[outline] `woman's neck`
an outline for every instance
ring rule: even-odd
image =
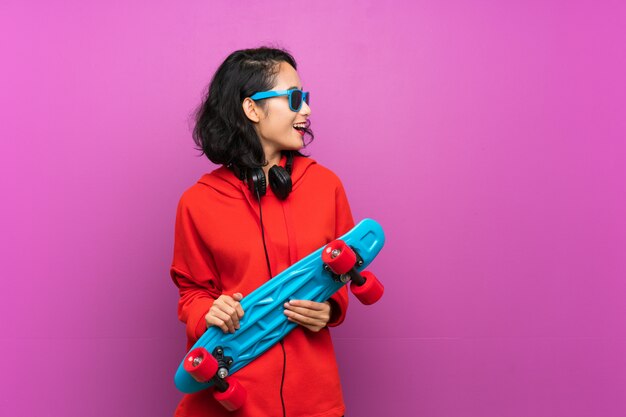
[[[280,151],[278,151],[270,155],[266,154],[266,159],[268,163],[263,168],[266,178],[269,178],[269,169],[275,165],[279,165],[282,155]]]

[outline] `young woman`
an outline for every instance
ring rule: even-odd
[[[188,350],[209,326],[216,326],[225,332],[236,332],[245,313],[238,301],[295,262],[351,229],[354,223],[346,195],[340,180],[333,172],[300,153],[306,136],[311,138],[309,96],[303,89],[294,58],[283,49],[263,48],[234,51],[220,66],[211,81],[207,95],[197,112],[194,140],[205,156],[220,167],[202,177],[181,196],[177,209],[175,232],[174,256],[170,274],[180,293],[177,316],[186,326]],[[234,375],[247,391],[247,399],[239,410],[230,412],[214,399],[210,389],[184,396],[176,411],[176,416],[246,416],[333,417],[342,416],[345,409],[332,341],[328,328],[339,325],[344,319],[348,304],[347,289],[344,287],[324,303],[294,299],[284,306],[284,315],[299,325],[280,342]]]

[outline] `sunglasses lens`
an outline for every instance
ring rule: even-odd
[[[292,110],[297,111],[299,110],[302,103],[302,92],[299,90],[292,90],[290,98],[291,98],[290,107],[291,105]]]

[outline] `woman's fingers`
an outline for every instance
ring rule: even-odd
[[[222,321],[227,328],[227,332],[233,333],[235,329],[235,324],[233,319],[233,315],[237,316],[236,315],[235,309],[227,304],[224,298],[229,296],[220,296],[213,304],[213,305],[208,313],[217,319]],[[220,326],[223,331],[224,327]]]
[[[316,332],[320,330],[325,327],[328,320],[326,320],[301,314],[291,310],[285,310],[285,314],[289,320],[294,322],[305,327],[310,330]]]
[[[317,321],[287,310],[286,313],[288,320],[300,325],[312,331],[317,332],[324,327],[323,323]]]
[[[327,304],[325,303],[320,303],[308,300],[290,300],[288,303],[289,305],[297,307],[301,307],[306,308],[312,310],[320,311],[324,311],[326,308]]]
[[[310,301],[300,300],[293,300],[289,302],[284,304],[284,306],[288,311],[292,311],[300,314],[307,317],[317,319],[327,323],[330,318],[330,305],[327,303],[318,303]]]
[[[232,319],[232,316],[219,308],[215,308],[213,312],[212,313],[213,317],[214,317],[220,320],[225,324],[227,332],[234,333],[235,329],[235,326]],[[224,327],[220,326],[221,327],[224,331]]]
[[[239,302],[244,296],[240,293],[235,293],[233,297],[226,295],[222,295],[215,300],[211,308],[205,317],[207,324],[207,328],[213,325],[220,327],[225,332],[233,333],[240,328],[240,318],[243,317],[244,312]]]
[[[228,316],[229,327],[233,326],[233,330],[239,328],[239,319],[236,308],[232,306],[229,301],[225,301],[219,304],[220,311]]]
[[[322,311],[312,310],[305,308],[286,305],[285,307],[287,311],[295,313],[312,320],[319,321],[325,323],[329,320],[329,314]]]
[[[223,319],[219,317],[220,313],[221,312],[217,312],[211,311],[205,316],[205,319],[207,324],[207,328],[211,326],[216,326],[226,333],[230,331],[226,323]]]
[[[285,313],[289,319],[290,318],[291,318],[301,323],[309,325],[316,325],[322,322],[318,319],[317,318],[308,316],[294,311],[292,310],[286,310]]]
[[[243,317],[244,313],[244,312],[239,302],[235,299],[229,298],[230,299],[225,299],[225,301],[230,307],[234,309],[234,313],[236,313],[237,314],[233,316],[233,320],[236,320],[237,326],[239,325],[239,320]],[[235,295],[239,294],[240,295],[242,295],[241,294],[237,293]]]
[[[289,320],[301,325],[308,329],[316,332],[323,328],[328,322],[330,318],[330,306],[329,302],[319,303],[307,300],[292,300],[284,304],[285,309],[284,313],[288,318]]]

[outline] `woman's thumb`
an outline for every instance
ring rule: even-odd
[[[240,293],[234,293],[232,297],[238,301],[240,301],[243,297],[244,296]]]

